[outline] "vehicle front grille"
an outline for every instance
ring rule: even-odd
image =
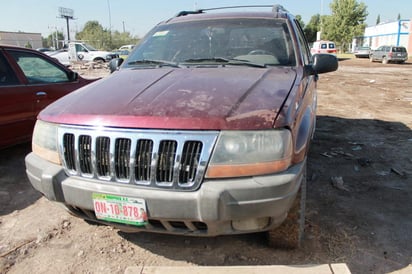
[[[103,182],[113,182],[157,188],[165,188],[179,190],[195,190],[201,182],[215,142],[219,132],[187,131],[121,130],[123,129],[60,126],[58,133],[60,142],[60,153],[66,173],[70,176],[78,176],[88,178],[97,179]]]

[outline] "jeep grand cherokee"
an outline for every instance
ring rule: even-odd
[[[338,65],[336,56],[319,54],[311,56],[305,37],[296,19],[280,6],[274,6],[272,11],[218,12],[211,10],[185,11],[153,28],[123,63],[120,68],[108,77],[75,92],[56,102],[40,113],[34,132],[32,152],[26,158],[27,173],[32,185],[50,200],[62,203],[71,213],[84,219],[115,226],[126,232],[142,231],[184,235],[205,236],[259,232],[267,232],[269,245],[298,248],[303,234],[306,187],[306,161],[309,144],[315,128],[316,88],[318,74],[336,70]]]

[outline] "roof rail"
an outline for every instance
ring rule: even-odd
[[[272,9],[273,13],[278,13],[280,12],[289,13],[289,11],[285,9],[282,5],[276,4],[274,4]]]
[[[174,17],[187,16],[185,15],[196,14],[200,14],[205,12],[206,11],[218,10],[225,9],[247,8],[268,8],[272,7],[272,12],[276,14],[281,12],[285,13],[289,13],[288,12],[282,5],[276,4],[274,5],[253,5],[233,6],[229,6],[212,8],[200,9],[193,11],[181,11]]]
[[[185,16],[191,14],[198,14],[203,13],[203,10],[196,10],[194,11],[181,11],[177,13],[175,17]]]

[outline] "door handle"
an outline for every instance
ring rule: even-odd
[[[47,94],[47,93],[43,91],[38,91],[40,92],[36,92],[36,96],[46,96]]]

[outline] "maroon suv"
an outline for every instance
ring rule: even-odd
[[[311,55],[304,35],[296,19],[281,7],[277,6],[270,12],[239,12],[217,13],[210,10],[182,11],[175,17],[161,23],[151,30],[118,69],[107,78],[67,96],[51,105],[39,114],[33,137],[33,152],[26,157],[27,173],[33,186],[51,200],[61,202],[74,214],[85,219],[112,225],[129,232],[140,231],[199,236],[248,233],[266,231],[270,245],[292,247],[298,247],[303,233],[306,186],[306,161],[309,144],[315,128],[317,74],[336,70],[338,65],[336,57],[331,55]]]

